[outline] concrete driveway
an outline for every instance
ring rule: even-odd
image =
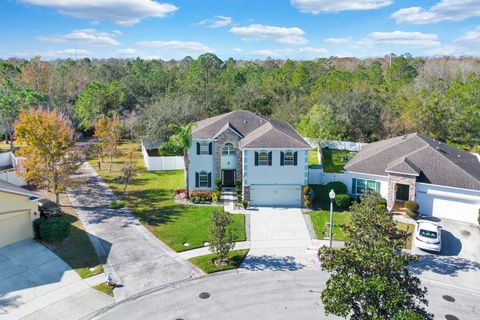
[[[295,208],[281,208],[260,207],[249,209],[246,213],[250,215],[250,250],[241,267],[250,270],[297,270],[313,265],[312,254],[308,249],[312,243],[301,209]]]
[[[0,249],[0,319],[18,319],[29,315],[33,319],[75,319],[114,302],[113,299],[89,286],[87,282],[81,279],[76,272],[69,267],[66,263],[44,246],[33,240],[25,240]],[[46,318],[39,316],[38,312],[55,304]]]
[[[480,229],[476,225],[450,220],[442,219],[435,220],[442,226],[442,250],[439,254],[426,252],[414,247],[412,252],[421,256],[420,261],[413,266],[412,271],[426,281],[440,282],[454,286],[466,288],[476,289],[480,288]]]

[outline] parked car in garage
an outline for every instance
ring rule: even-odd
[[[416,247],[425,250],[430,251],[441,252],[441,233],[442,227],[435,223],[430,221],[424,220],[418,220],[416,223],[415,237],[414,244]]]

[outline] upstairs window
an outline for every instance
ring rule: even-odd
[[[284,155],[284,165],[287,166],[293,166],[294,164],[294,156],[293,152],[286,152]]]
[[[269,164],[269,156],[267,152],[260,152],[258,158],[258,165],[261,166],[268,166]]]
[[[227,143],[223,146],[222,151],[222,155],[235,155],[236,153],[236,151],[232,143]]]
[[[200,150],[199,154],[203,155],[211,153],[209,151],[209,143],[205,142],[201,142],[203,143],[200,143],[200,147],[199,150]]]

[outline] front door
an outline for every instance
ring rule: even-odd
[[[234,187],[235,185],[235,171],[237,170],[222,170],[222,179],[223,177],[222,186],[225,187]]]
[[[408,201],[409,199],[409,191],[410,187],[409,185],[401,184],[396,184],[396,201]]]

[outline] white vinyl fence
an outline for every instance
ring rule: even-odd
[[[161,170],[181,170],[185,169],[183,157],[179,156],[149,156],[147,150],[142,142],[142,152],[145,164],[148,171]]]
[[[337,150],[344,150],[357,152],[361,150],[364,146],[368,144],[364,143],[361,143],[349,141],[342,141],[332,140],[330,141],[326,141],[321,145],[325,148],[327,148]]]
[[[19,164],[18,158],[14,156],[11,152],[6,152],[4,153],[0,153],[0,168],[4,167],[7,169],[0,170],[0,180],[2,180],[13,184],[17,186],[24,186],[27,184],[20,175],[18,175],[15,169]]]

